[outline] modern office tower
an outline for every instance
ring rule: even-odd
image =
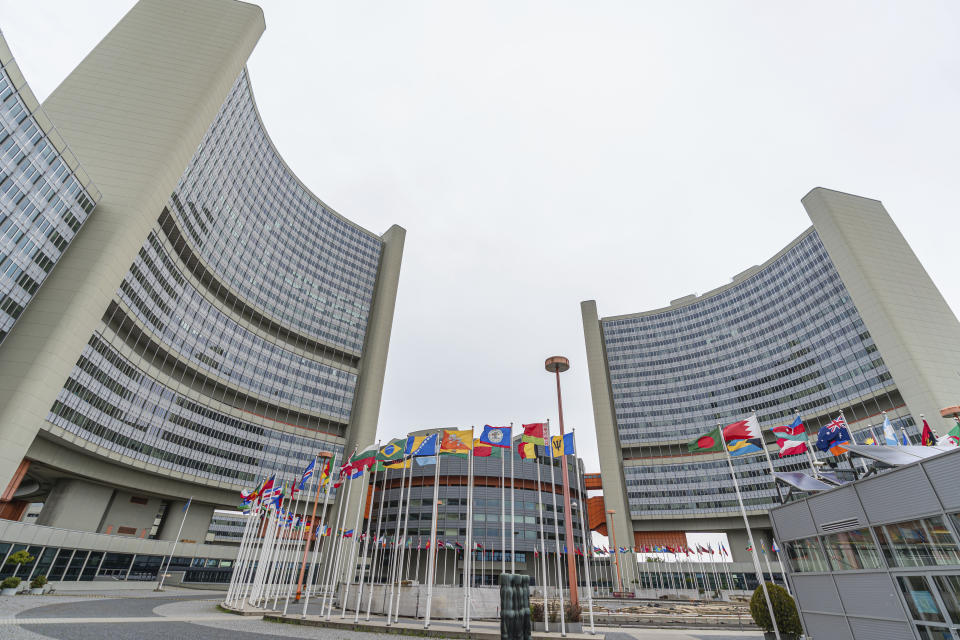
[[[614,509],[617,540],[673,535],[678,531],[724,531],[734,534],[730,549],[739,557],[745,547],[741,520],[724,454],[689,454],[685,444],[719,424],[727,425],[756,412],[777,469],[810,469],[805,455],[778,459],[771,427],[790,424],[799,413],[813,442],[819,429],[842,413],[858,443],[882,435],[883,418],[888,415],[897,432],[918,443],[922,415],[941,436],[950,428],[938,409],[956,404],[960,394],[960,324],[880,202],[817,187],[801,200],[814,224],[762,265],[752,267],[711,292],[678,298],[667,307],[639,313],[599,318],[594,300],[581,303],[606,507]],[[764,455],[735,457],[735,466],[748,511],[760,527],[769,529],[768,510],[778,502]]]
[[[266,25],[259,7],[230,0],[144,0],[136,5],[46,100],[41,111],[23,95],[22,81],[4,52],[4,68],[39,127],[17,133],[17,143],[49,184],[63,176],[47,152],[53,146],[73,174],[39,219],[21,214],[17,226],[39,244],[44,214],[58,228],[61,257],[44,248],[55,267],[44,283],[32,269],[31,304],[17,291],[17,304],[26,307],[0,347],[0,483],[10,516],[26,502],[44,502],[39,525],[140,537],[175,538],[188,500],[192,498],[180,540],[204,541],[214,507],[236,506],[239,492],[271,474],[290,483],[319,451],[342,453],[374,442],[405,231],[395,226],[378,236],[340,216],[301,184],[274,148],[259,117],[245,63]],[[48,194],[36,181],[28,194],[21,173],[15,184],[34,202]],[[13,258],[23,267],[26,246]]]

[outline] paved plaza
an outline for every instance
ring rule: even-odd
[[[264,621],[258,617],[242,617],[221,612],[216,608],[224,593],[189,590],[170,590],[161,594],[145,591],[78,593],[62,595],[0,597],[0,640],[42,640],[47,639],[80,640],[124,639],[151,640],[207,639],[214,640],[251,640],[282,637],[330,640],[370,640],[374,637],[404,637],[400,636],[329,628],[307,627]],[[639,629],[598,627],[597,631],[609,640],[728,640],[763,637],[759,632]]]

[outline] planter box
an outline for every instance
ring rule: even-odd
[[[31,588],[30,590],[30,594],[33,595],[42,595],[44,591],[45,590],[42,587],[38,588]]]
[[[16,595],[18,589],[16,588],[2,588],[4,589],[0,589],[0,595],[5,596],[11,596]]]

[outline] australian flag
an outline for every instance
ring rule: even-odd
[[[839,455],[847,450],[842,445],[851,444],[852,440],[843,416],[839,416],[826,425],[819,429],[816,445],[817,449],[824,452],[828,451],[834,455]]]

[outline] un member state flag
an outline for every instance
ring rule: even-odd
[[[550,441],[550,445],[552,457],[558,457],[566,455],[571,455],[575,454],[573,437],[573,433],[568,433],[568,434],[552,436]]]
[[[479,441],[484,444],[491,446],[505,448],[509,448],[511,443],[511,437],[512,427],[495,427],[488,425],[484,425],[483,430],[480,436]]]
[[[689,452],[720,452],[724,450],[724,440],[720,426],[701,436],[697,439],[688,443],[687,447]]]
[[[392,461],[401,459],[403,456],[406,443],[406,439],[397,438],[392,440],[378,451],[377,460],[382,461]]]

